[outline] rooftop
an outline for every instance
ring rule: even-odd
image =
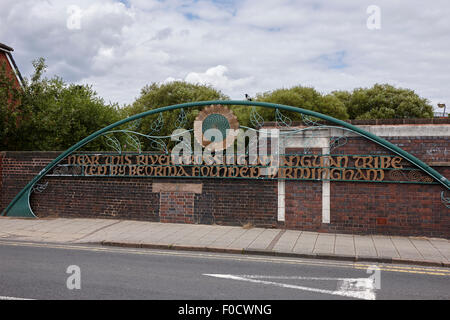
[[[14,51],[14,50],[13,48],[6,45],[2,43],[0,43],[0,49],[3,49],[7,51]]]

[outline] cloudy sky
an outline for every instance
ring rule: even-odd
[[[107,101],[130,103],[138,96],[142,87],[147,84],[182,79],[187,81],[212,84],[234,99],[244,99],[244,92],[252,95],[277,88],[299,85],[312,86],[322,92],[371,86],[375,83],[386,83],[413,89],[433,103],[446,102],[450,106],[450,2],[446,0],[369,0],[310,1],[306,0],[124,0],[70,1],[60,0],[1,0],[0,5],[0,42],[13,47],[15,59],[23,75],[29,76],[32,71],[31,61],[39,57],[47,58],[48,76],[58,75],[70,82],[92,84],[94,89]]]

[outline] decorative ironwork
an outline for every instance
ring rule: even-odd
[[[111,134],[106,134],[103,136],[106,140],[106,145],[110,147],[120,154],[122,153],[122,149],[121,144],[117,138],[115,137],[113,133]]]
[[[408,172],[408,177],[410,181],[425,182],[429,183],[434,181],[434,180],[427,175],[425,175],[419,170],[412,170]]]
[[[168,154],[168,149],[164,139],[171,136],[155,136],[151,135],[160,131],[163,127],[164,123],[164,119],[161,113],[158,117],[151,125],[150,130],[148,134],[143,134],[136,131],[139,127],[141,123],[141,119],[132,122],[126,129],[115,130],[107,131],[101,135],[106,139],[106,145],[110,147],[115,151],[121,155],[125,148],[137,151],[138,153],[142,153],[142,143],[139,137],[144,137],[148,139],[150,143],[150,149],[161,151]],[[125,135],[125,144],[122,148],[121,142],[113,135],[116,133],[120,133]]]
[[[36,184],[31,190],[31,193],[34,192],[42,193],[47,187],[48,185],[48,181],[45,183],[41,183],[43,184],[37,183]]]
[[[162,138],[163,137],[153,136],[153,135],[161,131],[164,125],[164,118],[162,113],[160,113],[157,119],[152,124],[150,128],[150,131],[145,135],[148,140],[150,140],[150,147],[155,150],[159,150],[165,153],[168,153],[168,149],[167,145]]]
[[[134,143],[136,147],[140,141],[138,137],[144,137],[151,141],[151,145],[167,154],[168,150],[166,143],[162,140],[171,136],[158,136],[157,134],[164,126],[163,112],[195,107],[195,108],[214,105],[230,106],[261,107],[275,109],[275,115],[277,126],[291,128],[292,120],[280,112],[294,112],[301,115],[304,123],[310,127],[291,131],[287,134],[293,134],[297,132],[327,128],[339,128],[350,131],[384,147],[391,152],[401,157],[410,163],[418,170],[429,176],[431,180],[443,186],[446,190],[450,190],[450,181],[435,170],[419,159],[392,143],[360,128],[344,121],[306,109],[264,102],[248,101],[218,100],[220,101],[204,101],[181,104],[154,109],[124,119],[99,130],[80,141],[62,153],[51,162],[24,187],[16,196],[2,213],[2,215],[26,217],[35,217],[29,203],[30,193],[44,176],[52,171],[60,162],[93,140],[101,136],[105,136],[106,140],[116,151],[121,152],[120,144],[114,133],[124,133],[138,136]],[[112,129],[142,118],[158,114],[157,119],[152,124],[147,135],[131,130]],[[315,119],[332,123],[334,126],[323,126],[317,123]],[[262,123],[253,111],[253,122]],[[411,173],[409,179],[419,179],[416,173]],[[409,180],[404,183],[429,183],[427,182],[417,182]],[[447,198],[442,193],[442,198],[448,203]],[[338,139],[337,145],[341,144]]]
[[[255,106],[252,106],[250,114],[250,123],[256,128],[260,128],[264,126],[264,119],[257,111]]]
[[[49,175],[50,176],[78,176],[83,174],[82,167],[77,165],[59,164],[58,164]]]
[[[131,148],[139,152],[139,153],[143,152],[141,150],[141,143],[138,137],[139,136],[133,135],[131,134],[126,132],[126,147],[131,146]]]
[[[450,197],[445,197],[444,195],[444,191],[442,191],[441,194],[441,200],[446,207],[450,209]]]
[[[290,127],[292,124],[292,120],[288,117],[284,115],[280,112],[278,108],[277,107],[275,112],[276,118],[276,123],[277,127]]]
[[[150,125],[150,130],[147,134],[147,136],[150,136],[158,132],[160,132],[164,125],[164,118],[162,113],[159,113],[158,117],[157,117],[156,121],[152,122],[151,127]]]
[[[308,128],[304,129],[305,131],[309,130],[311,137],[308,138],[305,143],[304,148],[304,152],[307,154],[312,154],[312,143],[318,136],[316,129],[318,127],[324,126],[323,125],[314,120],[310,117],[304,114],[301,114],[303,124]],[[313,129],[311,130],[308,129]]]
[[[127,146],[131,146],[131,148],[141,153],[142,149],[142,146],[140,141],[138,135],[134,134],[135,131],[137,131],[142,119],[138,119],[134,121],[128,126],[128,127],[126,131],[122,131],[125,133],[126,137],[126,144]]]
[[[402,178],[407,181],[415,182],[432,183],[433,179],[428,176],[423,174],[420,170],[410,170],[406,173],[405,171],[401,170],[394,169],[389,172],[389,176],[392,180],[397,181],[401,181]]]
[[[316,121],[311,117],[301,113],[302,121],[306,126],[310,127],[317,126],[321,126],[321,124]]]
[[[181,164],[164,154],[133,154],[127,153],[127,157],[110,154],[80,154],[69,156],[66,164],[55,167],[62,172],[56,172],[61,175],[78,172],[80,176],[133,177],[138,177],[207,178],[257,179],[317,180],[364,182],[405,183],[437,184],[418,170],[410,167],[405,167],[401,157],[390,155],[359,155],[283,154],[279,155],[281,162],[273,163],[273,159],[267,163],[262,157],[257,157],[254,163],[246,156],[243,164],[235,159],[230,163],[209,163],[206,158],[195,164]],[[75,168],[83,168],[76,172]],[[270,173],[266,169],[271,168]]]
[[[235,137],[234,135],[229,135],[227,130],[232,129],[236,130],[240,127],[237,118],[231,110],[226,107],[219,105],[212,105],[203,109],[196,118],[194,122],[194,135],[197,142],[204,147],[208,146],[210,148],[214,150],[221,150],[225,149],[234,143]],[[223,139],[215,141],[205,138],[204,133],[210,129],[216,129],[220,131]],[[214,137],[215,140],[218,137]]]
[[[187,124],[187,116],[184,110],[185,109],[181,109],[178,116],[177,120],[175,122],[175,128],[180,129],[184,128]]]
[[[341,136],[331,137],[330,140],[330,152],[346,144],[348,141],[347,137],[343,134]]]

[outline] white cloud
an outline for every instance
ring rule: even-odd
[[[228,68],[222,65],[218,65],[207,69],[204,73],[191,72],[186,76],[184,80],[191,83],[195,83],[211,85],[215,87],[220,88],[227,92],[232,92],[238,89],[242,90],[253,81],[253,77],[248,77],[237,79],[231,79],[225,74],[228,72]]]
[[[187,81],[212,84],[233,98],[242,99],[244,93],[254,94],[258,92],[301,84],[313,86],[325,93],[337,89],[350,89],[388,82],[413,89],[433,102],[450,102],[448,86],[450,79],[450,42],[448,38],[450,31],[450,2],[443,0],[436,0],[432,4],[417,0],[399,2],[380,0],[375,4],[381,8],[381,30],[367,30],[366,23],[368,6],[375,3],[366,0],[318,1],[261,0],[257,1],[129,0],[124,4],[116,0],[77,1],[76,5],[82,10],[81,28],[73,31],[67,28],[67,8],[75,2],[71,0],[51,1],[8,0],[0,2],[0,41],[15,48],[14,56],[23,74],[28,75],[31,71],[31,60],[41,56],[46,57],[50,75],[58,75],[69,81],[92,84],[95,90],[107,100],[129,103],[139,94],[142,87],[149,83],[183,79]]]

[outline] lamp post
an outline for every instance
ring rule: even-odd
[[[440,108],[444,108],[443,115],[444,118],[445,116],[446,104],[442,103],[438,103],[437,106]]]

